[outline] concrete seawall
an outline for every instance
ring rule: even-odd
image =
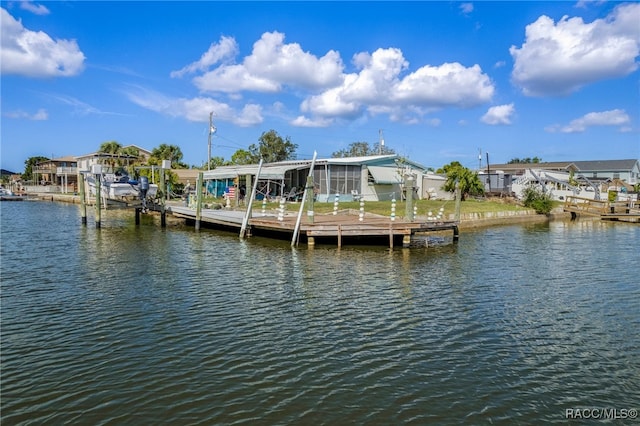
[[[565,220],[570,219],[570,214],[564,212],[561,207],[553,210],[550,215],[537,214],[534,210],[504,211],[462,213],[460,217],[459,230],[462,231],[485,227],[507,225],[523,223],[542,223],[554,220]],[[80,197],[76,195],[60,194],[32,194],[28,198],[43,201],[54,201],[80,204]],[[444,219],[452,222],[455,218],[455,214],[450,214]],[[418,221],[426,218],[418,217]],[[353,214],[358,214],[355,210]],[[88,202],[92,205],[92,201]]]

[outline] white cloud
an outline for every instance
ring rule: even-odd
[[[245,90],[261,92],[278,92],[286,85],[312,90],[330,87],[341,81],[343,65],[338,52],[330,51],[320,58],[302,50],[298,43],[284,44],[284,34],[277,32],[263,33],[261,38],[254,44],[252,53],[244,59],[241,64],[224,64],[193,79],[199,89],[205,92],[222,92],[231,93]],[[186,70],[193,71],[200,71],[214,63],[209,59],[196,62],[171,75],[182,75]],[[233,39],[223,38],[219,45],[212,46],[209,50],[219,51],[223,40],[229,44]],[[226,57],[232,53],[237,54],[237,50],[224,49]],[[217,56],[212,54],[212,59]]]
[[[230,65],[228,66],[220,67],[201,76],[195,77],[193,80],[194,84],[203,92],[220,92],[235,93],[243,91],[252,91],[270,93],[281,91],[281,85],[279,82],[251,74],[243,65]]]
[[[515,112],[515,108],[513,103],[508,104],[490,107],[485,115],[481,119],[481,121],[487,124],[492,125],[506,125],[511,124],[511,117]]]
[[[25,29],[20,21],[13,18],[4,8],[0,8],[1,28],[1,36],[0,61],[2,74],[14,74],[32,77],[42,77],[75,76],[83,70],[85,57],[75,40],[54,40],[48,35],[41,31],[37,32]]]
[[[37,15],[48,15],[50,12],[48,8],[43,5],[34,4],[33,2],[29,1],[21,1],[20,4],[21,9],[26,10]]]
[[[404,78],[393,90],[393,98],[399,101],[439,107],[443,106],[472,107],[490,101],[495,89],[489,77],[482,72],[481,68],[477,65],[468,68],[458,63],[446,63],[439,66],[425,66]]]
[[[578,133],[586,131],[589,127],[598,126],[620,126],[620,130],[624,132],[629,131],[629,127],[627,126],[631,121],[629,116],[624,110],[618,109],[599,112],[591,112],[579,118],[572,120],[569,124],[564,126],[558,125],[549,126],[546,130],[549,132]]]
[[[459,7],[462,13],[466,15],[470,14],[474,9],[474,7],[472,3],[462,3]]]
[[[44,109],[39,109],[36,113],[32,114],[25,112],[20,110],[6,113],[5,116],[16,119],[25,119],[35,121],[43,121],[48,120],[48,112]]]
[[[600,5],[606,3],[606,0],[580,0],[576,3],[575,7],[578,8],[586,8],[590,5]]]
[[[201,71],[207,71],[209,67],[219,62],[235,57],[238,53],[238,47],[234,38],[222,36],[218,44],[212,43],[207,51],[203,54],[199,60],[188,65],[177,71],[170,72],[170,77],[181,77],[186,74]]]
[[[300,108],[301,115],[290,121],[294,125],[308,127],[328,126],[336,119],[354,120],[369,115],[387,114],[391,120],[412,123],[421,122],[430,111],[447,107],[467,108],[490,102],[495,90],[493,83],[477,64],[468,68],[458,63],[447,63],[437,66],[425,65],[409,73],[409,64],[399,48],[378,49],[372,53],[364,52],[355,54],[352,59],[355,72],[345,73],[343,62],[338,52],[331,50],[321,57],[305,51],[296,43],[285,43],[285,35],[276,31],[265,33],[254,43],[251,54],[237,62],[238,47],[232,38],[222,37],[218,43],[212,44],[199,60],[171,73],[174,78],[194,73],[193,83],[202,93],[225,93],[232,101],[240,101],[245,91],[273,94],[291,89],[290,94],[301,97]],[[262,115],[261,111],[253,115],[246,111],[247,120],[242,122],[260,122]]]
[[[345,75],[342,85],[330,89],[320,94],[308,97],[301,105],[301,110],[316,116],[353,118],[366,111],[372,114],[389,113],[392,120],[396,121],[415,122],[427,112],[445,107],[473,107],[491,100],[495,89],[492,82],[479,66],[465,67],[458,63],[446,63],[439,66],[425,66],[403,77],[402,73],[408,68],[408,63],[399,49],[377,49],[373,54],[361,53],[354,56],[354,64],[361,68],[360,72]]]
[[[332,124],[334,120],[325,119],[321,118],[313,119],[303,116],[297,116],[294,120],[290,121],[291,126],[304,127],[326,127]]]
[[[240,111],[227,104],[208,97],[184,98],[174,98],[166,96],[156,91],[139,86],[130,86],[124,93],[128,99],[141,107],[173,117],[183,117],[189,121],[196,122],[208,122],[210,112],[214,110],[217,120],[227,121],[242,127],[263,123],[262,107],[256,104],[247,104]]]
[[[512,46],[510,52],[515,62],[511,78],[515,84],[521,87],[525,95],[536,96],[565,95],[576,91],[583,86],[600,80],[621,77],[629,74],[639,68],[635,58],[640,54],[640,3],[628,3],[616,7],[606,19],[599,19],[589,23],[584,23],[581,17],[570,18],[566,16],[556,23],[550,17],[542,16],[526,27],[526,40],[520,48]]]
[[[284,44],[284,34],[277,32],[263,33],[260,40],[254,43],[252,54],[244,59],[244,65],[251,74],[265,78],[285,84],[311,89],[316,89],[330,87],[340,82],[343,65],[339,54],[332,49],[320,58],[302,50],[298,43]]]

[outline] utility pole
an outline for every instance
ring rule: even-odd
[[[210,112],[209,128],[208,141],[208,157],[207,170],[211,170],[211,149],[212,145],[211,144],[212,136],[216,131],[212,118],[214,113]]]
[[[491,192],[491,178],[490,171],[489,158],[489,154],[487,151],[486,155],[487,167],[487,180],[489,187],[489,192]]]
[[[382,155],[383,151],[384,141],[383,133],[383,129],[379,129],[379,151],[378,149],[379,155]]]
[[[481,166],[482,156],[482,152],[480,148],[477,150],[479,151],[478,158],[479,163],[478,172],[480,172],[482,167]]]

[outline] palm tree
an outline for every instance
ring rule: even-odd
[[[101,143],[98,153],[108,154],[107,159],[103,161],[113,169],[118,165],[121,165],[121,161],[118,157],[122,152],[122,145],[115,141],[109,141]]]
[[[152,150],[151,157],[156,160],[156,164],[158,164],[163,160],[170,160],[171,162],[172,168],[183,168],[186,166],[182,162],[183,154],[180,148],[175,145],[162,144]]]
[[[444,188],[447,191],[453,192],[458,182],[462,194],[461,199],[465,200],[468,195],[480,195],[484,193],[484,186],[480,180],[478,175],[458,162],[454,161],[438,170],[437,173],[445,173],[447,178]]]

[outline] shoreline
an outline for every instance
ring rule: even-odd
[[[491,212],[473,212],[461,214],[461,219],[458,225],[459,232],[471,231],[483,228],[497,226],[504,226],[520,224],[529,224],[542,223],[554,221],[570,220],[571,214],[563,211],[561,207],[557,207],[548,215],[537,214],[534,210],[512,211],[508,210]],[[74,204],[80,204],[80,199],[79,195],[54,194],[32,194],[25,196],[25,201],[39,201],[62,202]],[[580,219],[596,220],[600,220],[597,218],[586,217]],[[448,220],[453,220],[453,214],[451,214]]]

